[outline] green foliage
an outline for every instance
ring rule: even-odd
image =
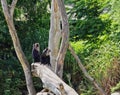
[[[120,49],[119,51],[120,46],[120,42],[117,37],[118,37],[118,33],[113,34],[111,33],[112,34],[102,36],[100,37],[101,43],[97,42],[98,43],[86,43],[86,41],[80,40],[76,42],[71,42],[72,46],[81,60],[82,60],[83,65],[85,66],[88,72],[98,83],[104,87],[104,90],[106,90],[106,93],[110,93],[110,89],[109,85],[114,86],[119,80],[120,79],[119,70],[120,67],[119,60],[116,62],[118,62],[118,66],[114,61],[116,58],[119,59]],[[70,73],[73,73],[77,71],[80,71],[79,73],[79,77],[82,77],[79,81],[80,84],[77,84],[80,86],[76,86],[80,89],[81,94],[86,95],[95,95],[99,92],[94,91],[94,88],[90,88],[93,87],[88,81],[79,68],[78,65],[73,65],[71,70],[73,70],[74,71]],[[74,59],[69,57],[71,60],[71,62],[69,64],[76,62]],[[73,69],[74,67],[74,66],[78,69]],[[96,47],[96,45],[99,45],[99,47]],[[75,76],[71,76],[74,77],[76,80]]]
[[[26,56],[30,63],[32,63],[32,53],[31,55],[32,47],[33,43],[38,42],[40,43],[41,49],[42,50],[47,47],[48,43],[48,37],[50,18],[50,14],[47,8],[47,7],[49,4],[49,0],[40,1],[34,0],[21,0],[20,2],[19,0],[15,8],[14,17],[15,27],[17,31],[18,37],[19,37],[22,48]],[[18,60],[15,53],[11,38],[9,34],[8,28],[3,14],[1,6],[0,7],[0,66],[0,86],[2,87],[0,90],[0,94],[3,95],[21,95],[23,91],[27,92],[25,82],[24,73]],[[41,85],[38,86],[39,80],[33,78],[34,82],[35,87],[40,90],[41,89]],[[12,0],[8,0],[9,5],[10,4]]]
[[[79,0],[81,1],[77,1],[73,2],[75,1],[72,2],[71,0],[73,8],[69,10],[71,11],[69,12],[68,12],[70,16],[70,27],[71,33],[70,38],[75,41],[80,39],[87,40],[91,42],[93,42],[94,40],[95,43],[99,40],[98,37],[110,32],[109,30],[111,21],[108,19],[107,10],[105,13],[105,9],[106,9],[109,7],[106,5],[108,1],[106,0],[105,1],[99,0]],[[103,20],[103,15],[107,15],[106,18],[107,16],[106,20],[105,17]]]
[[[113,66],[113,61],[115,58],[120,59],[119,55],[120,53],[120,40],[119,42],[120,36],[120,21],[119,17],[120,13],[119,7],[120,0],[69,0],[65,1],[67,12],[69,17],[70,29],[70,42],[76,53],[82,61],[83,64],[91,76],[104,87],[103,83],[109,79],[118,78],[118,68]],[[15,26],[19,37],[22,48],[30,63],[32,62],[31,53],[33,43],[39,42],[42,51],[48,44],[48,34],[50,26],[50,12],[48,8],[50,4],[50,0],[22,0],[18,1],[15,9],[14,18]],[[24,75],[23,71],[17,58],[14,49],[8,30],[3,14],[2,10],[0,5],[0,88],[1,86],[0,93],[2,95],[21,95],[22,91],[26,90]],[[82,95],[96,95],[98,94],[96,90],[90,82],[85,77],[79,67],[77,63],[68,50],[65,60],[64,73],[64,78],[67,83],[73,87]],[[38,91],[40,90],[42,85],[37,85],[41,83],[37,78],[33,78],[34,84]],[[105,82],[113,86],[110,79],[110,83]],[[9,5],[12,0],[8,0]],[[119,83],[116,87],[119,88]],[[107,89],[111,89],[106,86]],[[114,72],[110,71],[114,70]],[[115,83],[115,81],[112,82]],[[119,68],[119,63],[118,66]]]
[[[94,78],[103,86],[103,80],[104,80],[108,80],[107,79],[107,78],[111,78],[112,80],[109,80],[109,82],[106,81],[107,84],[112,86],[118,81],[113,81],[112,82],[113,78],[118,78],[117,80],[120,78],[116,77],[120,75],[115,70],[110,76],[111,72],[110,70],[114,70],[113,64],[113,60],[116,58],[120,59],[119,58],[120,50],[119,51],[120,45],[119,40],[120,34],[118,20],[119,17],[114,14],[114,12],[118,15],[119,15],[119,0],[111,0],[114,1],[114,4],[111,4],[111,1],[105,0],[82,0],[78,1],[70,0],[71,1],[66,1],[66,3],[68,6],[72,5],[70,6],[72,7],[67,7],[67,11],[70,16],[69,15],[70,30],[71,34],[70,35],[70,40],[72,41],[72,45],[74,48],[74,49],[79,56],[87,70],[90,75]],[[85,92],[81,90],[81,94],[86,95],[94,95],[94,88],[90,90],[91,86],[89,82],[86,82],[86,80],[84,80],[83,83],[87,83],[90,85],[85,88],[84,87]],[[106,91],[111,89],[106,85],[106,89],[104,86],[104,88]],[[79,74],[83,77],[85,76],[81,73]],[[87,91],[92,93],[86,94],[84,94],[88,92]],[[117,1],[118,6],[116,6],[115,1],[116,3]],[[74,58],[69,58],[72,60],[74,60]],[[112,10],[113,13],[111,14],[110,14]],[[114,11],[114,9],[118,10],[116,11]],[[117,70],[119,67],[118,65],[118,68],[116,67]],[[95,95],[97,94],[95,91]],[[115,16],[115,18],[112,17]],[[104,81],[104,85],[105,83],[105,81]],[[82,88],[79,89],[82,90]],[[117,7],[116,9],[115,6]],[[112,5],[112,9],[111,7]],[[117,19],[117,23],[116,21]]]
[[[86,64],[89,63],[87,66],[87,68],[93,68],[95,69],[90,69],[89,72],[92,76],[93,74],[95,78],[96,79],[100,81],[104,78],[103,77],[107,75],[107,73],[105,73],[108,67],[111,66],[111,62],[112,62],[114,58],[118,57],[120,52],[119,47],[120,49],[119,44],[120,43],[116,43],[109,41],[111,42],[106,42],[102,45],[101,46],[99,49],[95,49],[91,54],[90,56],[86,58]]]
[[[111,92],[119,91],[120,89],[120,81],[116,86],[111,89],[112,91]]]
[[[2,88],[1,90],[0,88],[0,93],[3,95],[21,95],[19,89],[20,87],[24,87],[25,85],[24,86],[25,82],[24,79],[21,79],[24,77],[21,66],[20,65],[20,64],[17,59],[13,57],[14,58],[9,58],[8,60],[4,61],[0,60],[0,62],[1,68],[0,66],[1,74],[1,79],[0,84]]]
[[[119,11],[120,3],[119,5],[120,1],[120,0],[111,0],[111,4],[110,2],[111,6],[111,10],[112,8],[111,12],[112,16],[111,14],[112,18],[112,19],[116,20],[114,21],[117,22],[119,24],[120,23],[120,19],[118,19],[120,16],[120,9]],[[120,27],[119,26],[119,28],[120,28]]]
[[[36,42],[39,42],[41,46],[42,47],[46,47],[47,45],[49,26],[49,16],[50,16],[48,12],[47,11],[48,0],[44,1],[45,2],[41,1],[34,1],[33,3],[33,0],[27,1],[28,0],[23,0],[19,2],[18,1],[18,6],[16,6],[15,15],[15,21],[16,29],[17,29],[21,44],[23,48],[24,53],[29,55],[27,51],[30,51],[31,49],[32,44]],[[45,41],[46,43],[45,45],[44,43]],[[41,43],[42,41],[43,43]]]

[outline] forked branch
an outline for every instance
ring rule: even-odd
[[[10,6],[10,13],[13,18],[13,16],[14,11],[17,1],[19,0],[13,0]]]

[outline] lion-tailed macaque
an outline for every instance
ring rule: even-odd
[[[41,64],[47,65],[46,64],[50,66],[51,66],[50,61],[50,54],[51,50],[47,48],[45,48],[42,53],[41,56]]]
[[[39,43],[34,43],[36,44],[33,44],[32,54],[34,62],[35,63],[36,62],[40,62],[40,48]]]

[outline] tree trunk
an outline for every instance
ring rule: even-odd
[[[62,78],[63,74],[63,72],[64,60],[68,45],[69,39],[69,27],[67,15],[65,10],[65,6],[64,5],[63,0],[56,0],[58,5],[59,10],[61,15],[62,21],[62,31],[61,29],[62,33],[62,38],[60,48],[56,61],[56,70],[55,70],[57,75],[61,78]]]
[[[11,4],[10,8],[8,8],[7,1],[5,0],[1,0],[1,2],[5,18],[8,25],[9,30],[13,43],[17,56],[23,68],[26,80],[27,87],[29,94],[30,95],[35,95],[35,93],[36,93],[34,88],[32,79],[31,74],[30,67],[28,62],[21,48],[21,46],[17,35],[13,20],[13,15],[15,6],[17,2],[17,0],[13,0],[12,4]]]
[[[50,61],[52,65],[53,71],[56,72],[59,77],[62,78],[63,72],[64,60],[67,49],[69,38],[69,26],[66,12],[65,11],[65,7],[63,1],[64,0],[52,0],[51,5],[51,25],[49,33],[49,47],[51,51],[50,58],[51,61]],[[61,39],[61,44],[60,42]],[[62,23],[62,27],[61,25]]]
[[[52,71],[48,68],[47,67],[47,66],[37,63],[34,63],[30,66],[35,68],[32,69],[33,76],[34,74],[35,76],[40,78],[42,81],[44,88],[49,90],[51,93],[51,91],[56,95],[78,95],[78,93],[76,93],[76,91],[69,86],[63,81],[61,80],[63,79],[61,79]],[[42,92],[37,95],[43,95],[43,92]],[[47,93],[46,95],[48,95]]]
[[[50,60],[52,67],[52,68],[55,73],[56,60],[58,53],[60,41],[61,36],[60,21],[60,17],[61,19],[60,13],[58,8],[58,4],[57,4],[56,0],[52,0],[51,5],[51,21],[50,25],[49,38],[49,45],[48,45],[50,50],[51,50],[50,56]]]

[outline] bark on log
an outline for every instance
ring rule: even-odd
[[[48,94],[48,92],[40,92],[35,95],[53,95],[55,94],[51,93]]]
[[[31,67],[33,68],[32,71],[33,75],[35,75],[35,76],[40,78],[42,80],[43,86],[44,88],[48,89],[54,93],[56,95],[78,95],[76,91],[72,88],[69,86],[63,81],[51,70],[46,66],[39,63],[32,63]]]

